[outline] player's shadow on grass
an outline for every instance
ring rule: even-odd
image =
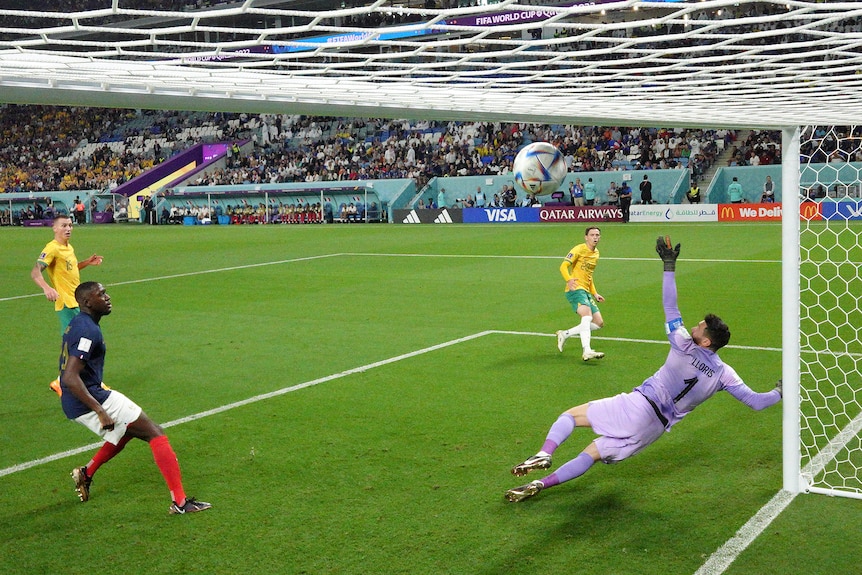
[[[575,488],[574,483],[569,490],[563,486],[541,494],[534,498],[518,503],[501,502],[500,523],[511,523],[512,529],[508,554],[492,564],[485,564],[477,573],[484,575],[524,572],[543,572],[549,557],[556,557],[553,564],[566,565],[570,572],[591,572],[587,563],[573,566],[571,555],[559,547],[574,545],[599,549],[604,547],[608,538],[625,540],[636,534],[625,532],[633,526],[651,520],[645,517],[632,518],[640,512],[627,504],[629,498],[595,485],[584,488]],[[592,557],[584,557],[585,561],[593,562]]]

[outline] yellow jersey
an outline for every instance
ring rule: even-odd
[[[563,277],[566,282],[571,279],[577,280],[576,289],[583,289],[594,296],[598,293],[593,278],[593,274],[598,262],[600,253],[598,249],[591,250],[584,242],[572,248],[565,258],[560,267],[560,271]],[[565,291],[569,291],[567,286]]]
[[[61,311],[64,306],[72,309],[79,307],[74,295],[75,290],[80,283],[80,275],[77,261],[74,250],[71,244],[63,245],[52,239],[45,247],[36,262],[44,265],[51,283],[60,296],[55,303],[55,311]]]

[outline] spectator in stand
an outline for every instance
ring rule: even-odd
[[[351,202],[347,207],[347,221],[352,223],[353,222],[357,222],[359,221],[357,208],[355,204]]]
[[[763,186],[763,190],[762,195],[760,201],[762,203],[772,203],[775,201],[774,196],[774,184],[771,178],[771,176],[767,175]]]
[[[618,195],[619,197],[619,204],[622,210],[622,221],[627,224],[630,220],[630,208],[632,201],[632,191],[627,182],[623,181]]]
[[[575,182],[570,182],[569,193],[572,205],[577,206],[584,206],[585,204],[583,188],[581,184],[580,178],[576,178]]]
[[[743,189],[741,185],[738,181],[738,177],[733,177],[732,181],[727,190],[731,203],[743,203]]]
[[[80,225],[85,223],[86,221],[85,206],[81,199],[76,195],[73,205],[73,209],[75,218],[75,223]]]
[[[514,186],[504,185],[503,190],[501,195],[502,207],[515,207],[517,200],[517,193],[515,190]]]
[[[610,184],[606,193],[607,195],[607,205],[618,206],[619,204],[619,197],[618,188],[616,183],[612,181]]]
[[[583,192],[585,205],[591,206],[595,204],[596,197],[597,193],[597,189],[595,184],[593,183],[593,179],[590,177],[585,185],[584,183]]]
[[[696,182],[692,182],[689,190],[686,194],[687,201],[692,204],[699,204],[701,200],[700,191],[699,187]]]
[[[652,190],[652,184],[649,180],[647,175],[645,174],[639,186],[640,191],[641,195],[641,204],[650,204],[654,203],[653,199]]]
[[[482,190],[481,186],[477,186],[475,198],[475,207],[480,208],[484,208],[485,206],[486,200],[484,192]]]
[[[372,202],[369,207],[367,214],[369,221],[375,221],[373,222],[379,221],[380,217],[380,211],[378,206],[376,202]]]

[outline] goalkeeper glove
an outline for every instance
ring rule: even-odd
[[[675,264],[680,252],[681,245],[679,242],[673,249],[671,246],[671,241],[669,236],[659,236],[656,245],[656,251],[664,264],[664,271],[675,271]]]
[[[775,388],[779,393],[782,398],[783,398],[783,381],[784,380],[780,379],[776,382]]]

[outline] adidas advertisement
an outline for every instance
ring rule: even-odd
[[[462,210],[450,210],[445,208],[443,209],[422,209],[400,210],[393,210],[393,220],[396,223],[411,224],[441,224],[462,223],[463,221],[461,214]]]
[[[589,222],[622,221],[622,212],[618,207],[606,206],[584,207],[575,207],[514,208],[494,207],[496,208],[436,209],[393,210],[393,221],[397,223],[414,224],[477,223],[528,223],[551,222]]]

